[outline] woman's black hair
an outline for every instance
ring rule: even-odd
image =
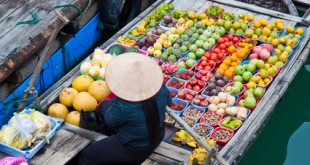
[[[151,98],[144,101],[143,102],[143,111],[146,119],[150,141],[151,147],[155,147],[154,146],[159,138],[155,138],[160,134],[160,123],[159,112],[157,102],[155,96],[151,97]]]

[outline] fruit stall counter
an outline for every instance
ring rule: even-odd
[[[182,118],[202,136],[216,138],[220,148],[219,154],[230,164],[238,161],[250,146],[252,142],[258,135],[272,113],[273,109],[304,62],[309,52],[309,39],[310,33],[309,22],[305,19],[234,1],[214,0],[209,1],[201,0],[168,0],[156,2],[101,46],[100,49],[108,53],[119,53],[125,51],[138,51],[145,55],[153,56],[158,63],[162,65],[163,72],[171,75],[166,75],[167,84],[176,88],[174,96],[176,113],[183,114]],[[174,129],[167,129],[166,139],[143,164],[177,164],[188,159],[190,153],[187,149],[173,145],[170,139],[177,141],[183,140],[172,135],[178,135],[189,140],[185,142],[189,146],[195,147],[196,143],[182,131]],[[93,63],[98,63],[93,53],[44,93],[40,97],[44,109],[47,110],[49,106],[58,101],[58,96],[64,88],[70,87],[74,79],[79,76],[82,72],[94,77],[101,77],[100,67],[91,68]],[[196,40],[181,35],[182,40],[191,40],[191,45],[174,45],[171,51],[172,42],[180,43],[175,37],[162,35],[162,29],[168,28],[170,33],[171,27],[179,25],[174,33],[185,33],[180,25],[193,26],[193,22],[180,18],[176,22],[168,16],[163,20],[152,17],[147,17],[147,22],[141,21],[144,19],[164,2],[173,2],[175,10],[171,12],[172,17],[181,17],[187,15],[189,19],[195,18],[200,19],[194,26],[200,28],[204,27],[208,30],[194,30],[197,32],[185,32]],[[65,123],[61,128],[91,140],[97,141],[107,136],[98,133]],[[176,67],[185,67],[186,72],[174,74]],[[128,50],[128,46],[114,45],[117,44],[135,45],[139,50],[132,47]],[[208,14],[210,19],[205,19],[205,14],[197,14],[196,12]],[[224,19],[215,19],[222,14]],[[207,143],[215,145],[211,139]],[[183,59],[177,62],[181,55]],[[254,68],[253,63],[257,57]],[[207,122],[208,126],[201,124]],[[193,116],[191,117],[185,116],[185,114]],[[216,58],[211,56],[217,54]]]

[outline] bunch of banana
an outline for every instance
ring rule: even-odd
[[[189,163],[192,165],[196,158],[198,164],[203,164],[204,161],[208,155],[208,151],[203,148],[204,147],[198,146],[198,148],[194,149],[189,156]],[[216,143],[216,141],[210,138],[204,138],[205,142],[209,144],[212,147],[214,147]]]
[[[181,131],[176,132],[173,138],[173,141],[178,142],[180,142],[185,145],[186,144],[191,147],[195,148],[197,147],[197,143],[191,135],[189,134],[184,130],[179,130]]]

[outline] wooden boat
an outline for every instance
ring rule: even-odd
[[[204,0],[159,0],[142,13],[129,24],[122,29],[109,40],[99,47],[104,50],[116,42],[117,38],[125,33],[163,2],[173,2],[176,8],[203,12],[208,7],[212,5],[217,5],[225,8],[225,10],[237,13],[240,12],[247,13],[252,12],[256,18],[264,18],[268,20],[273,20],[279,18],[284,19],[287,25],[294,26],[298,24],[307,28],[307,32],[300,42],[299,46],[295,50],[291,58],[273,81],[269,88],[255,109],[243,125],[236,133],[230,141],[220,150],[219,155],[223,157],[228,164],[236,164],[255,140],[268,121],[271,116],[273,109],[281,98],[296,74],[306,59],[310,51],[310,44],[309,40],[310,36],[309,17],[298,17],[250,5],[235,1],[215,0],[208,1]],[[77,154],[79,151],[92,142],[105,138],[107,136],[87,130],[65,123],[63,123],[62,128],[51,141],[51,144],[44,147],[41,154],[38,154],[30,160],[30,164],[64,164]],[[190,152],[182,148],[163,142],[143,164],[179,164],[187,159]],[[44,93],[40,97],[43,108],[46,112],[47,107],[56,101],[61,90],[71,85],[72,80],[79,74],[79,65],[78,65]],[[212,163],[216,164],[219,163],[214,160]]]

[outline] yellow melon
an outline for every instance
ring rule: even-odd
[[[59,102],[67,107],[72,107],[72,103],[74,96],[79,92],[76,89],[72,88],[68,87],[70,88],[66,88],[62,90],[59,96]]]
[[[56,103],[52,104],[48,109],[48,112],[46,113],[50,116],[55,117],[62,119],[65,119],[69,112],[66,106],[60,103]]]
[[[71,112],[66,116],[65,121],[70,124],[72,124],[78,126],[79,126],[80,118],[80,112],[76,111],[73,111]]]
[[[96,109],[97,104],[97,100],[91,95],[87,92],[80,92],[74,96],[73,101],[73,108],[78,111],[82,111],[80,110],[87,111],[92,111]]]
[[[94,79],[88,75],[81,75],[77,77],[73,80],[72,85],[73,88],[80,92],[83,91],[87,91],[89,86],[93,81],[94,83]]]
[[[90,94],[99,102],[107,97],[110,93],[110,89],[108,87],[106,82],[102,80],[97,80],[99,81],[96,81],[92,83],[91,84],[88,89],[88,93]]]

